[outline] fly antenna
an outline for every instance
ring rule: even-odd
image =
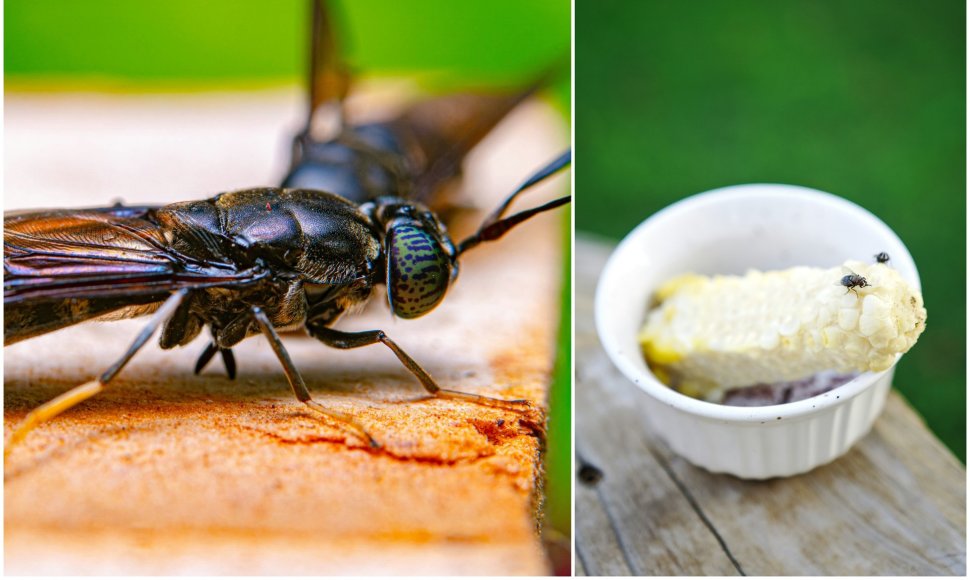
[[[518,195],[570,165],[571,161],[571,149],[567,149],[564,153],[541,169],[524,182],[490,215],[483,222],[476,233],[461,242],[458,248],[459,255],[485,241],[492,241],[500,238],[513,227],[537,214],[554,209],[571,201],[571,196],[565,196],[536,207],[503,218],[503,216]]]

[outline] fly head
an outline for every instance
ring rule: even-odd
[[[458,273],[458,256],[483,242],[495,240],[517,225],[536,215],[568,203],[571,198],[567,196],[507,217],[503,215],[518,195],[569,165],[571,161],[571,151],[566,152],[534,174],[514,191],[485,221],[477,232],[457,246],[453,243],[441,221],[423,205],[395,197],[381,197],[360,207],[384,232],[383,246],[386,265],[386,281],[389,303],[394,314],[402,318],[417,318],[429,312],[439,304]]]
[[[392,197],[383,197],[373,201],[372,209],[375,220],[383,226],[388,300],[393,313],[400,318],[411,319],[422,316],[435,308],[445,296],[448,288],[458,275],[457,252],[444,226],[434,214],[419,204]]]

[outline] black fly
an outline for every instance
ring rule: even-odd
[[[160,327],[162,349],[185,345],[207,328],[213,338],[195,365],[197,373],[219,352],[231,377],[236,373],[231,348],[246,338],[260,334],[268,339],[298,400],[319,413],[353,427],[372,447],[379,444],[352,418],[315,402],[280,339],[278,329],[302,326],[313,337],[334,348],[349,349],[380,343],[386,346],[432,395],[492,405],[530,406],[528,400],[508,401],[440,388],[432,377],[382,330],[346,333],[331,327],[343,313],[368,300],[374,288],[383,284],[393,315],[406,319],[420,317],[436,308],[457,276],[459,256],[483,242],[496,240],[522,221],[570,202],[568,196],[507,216],[507,210],[519,194],[569,165],[571,157],[568,151],[524,182],[467,239],[455,244],[432,208],[435,193],[459,174],[464,156],[509,112],[535,89],[505,96],[453,95],[419,103],[391,121],[361,125],[346,124],[342,105],[349,81],[337,51],[329,16],[319,1],[314,3],[309,109],[305,129],[295,138],[293,160],[283,188],[264,187],[223,193],[210,199],[153,206],[38,211],[5,216],[4,251],[5,345],[109,314],[117,318],[154,314],[126,352],[98,378],[73,389],[30,412],[10,436],[5,454],[34,427],[102,391]],[[337,132],[323,137],[314,134],[315,117],[330,113],[339,120]]]
[[[857,294],[856,288],[862,288],[870,286],[866,278],[855,273],[850,273],[842,277],[839,284],[847,288],[846,294],[851,291]]]

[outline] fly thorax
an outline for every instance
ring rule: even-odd
[[[261,188],[222,194],[216,199],[225,236],[231,240],[242,260],[253,262],[260,260],[272,270],[275,276],[298,276],[310,283],[325,284],[349,284],[361,280],[367,283],[379,277],[378,261],[381,251],[378,232],[355,204],[328,192],[292,189]]]
[[[174,203],[157,209],[154,215],[161,227],[166,242],[174,249],[184,254],[193,256],[205,260],[224,261],[225,253],[221,241],[222,232],[218,209],[210,200]]]

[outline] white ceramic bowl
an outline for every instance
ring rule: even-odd
[[[830,194],[794,185],[754,184],[728,187],[696,195],[669,206],[643,222],[624,239],[611,256],[598,283],[595,306],[597,330],[606,352],[622,373],[648,394],[647,419],[676,452],[698,466],[747,478],[760,479],[801,473],[840,457],[869,430],[884,405],[895,367],[879,373],[866,373],[822,395],[787,404],[758,407],[730,407],[686,397],[661,383],[647,368],[636,337],[645,319],[649,297],[658,285],[675,275],[690,272],[705,274],[741,274],[751,268],[767,270],[803,265],[833,268],[848,259],[872,261],[875,253],[887,252],[895,269],[907,280],[919,287],[918,273],[908,250],[889,227],[865,209]]]

